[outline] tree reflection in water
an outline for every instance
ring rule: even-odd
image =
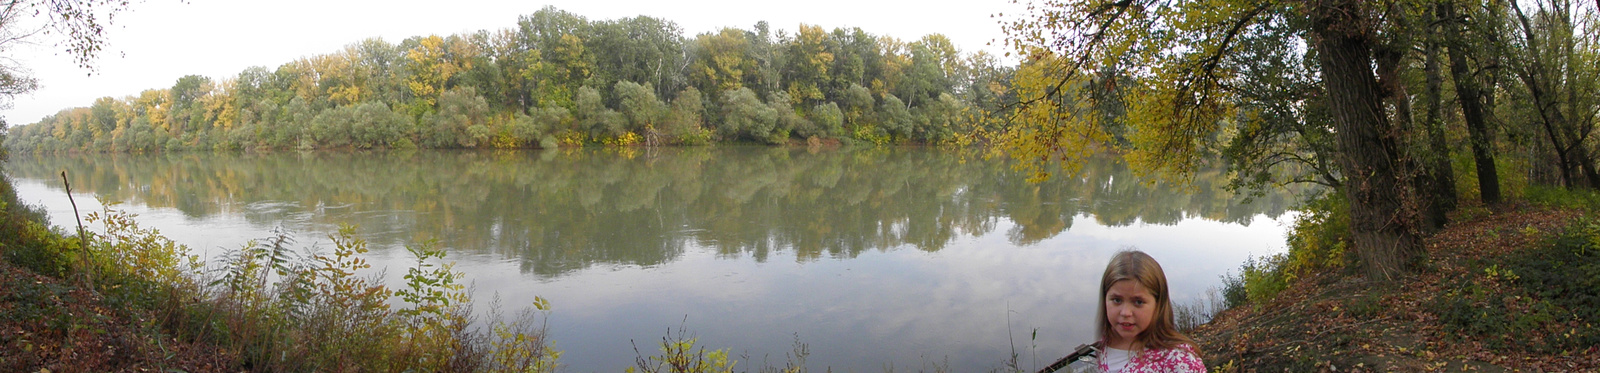
[[[1142,184],[1123,166],[1103,158],[1085,166],[1081,175],[1031,185],[1003,162],[959,151],[923,148],[808,149],[720,146],[660,149],[567,149],[531,152],[424,151],[401,152],[14,156],[6,167],[27,200],[62,199],[49,205],[56,222],[72,221],[56,175],[67,169],[75,189],[129,204],[178,241],[191,244],[224,235],[197,249],[232,248],[281,224],[311,244],[341,223],[357,223],[374,250],[376,268],[405,266],[403,246],[420,238],[439,237],[485,300],[501,294],[509,305],[525,304],[536,294],[555,302],[554,337],[566,352],[561,362],[584,371],[617,371],[633,357],[628,341],[655,341],[663,329],[687,321],[711,348],[735,347],[734,353],[782,356],[797,334],[813,347],[812,366],[862,371],[948,358],[952,371],[987,371],[1008,354],[1008,332],[1037,328],[1041,356],[1093,339],[1092,312],[1099,273],[1112,250],[1134,244],[1173,264],[1166,268],[1176,299],[1192,299],[1255,250],[1282,243],[1281,228],[1262,226],[1261,213],[1279,221],[1296,196],[1283,190],[1243,203],[1242,197],[1223,190],[1220,170],[1200,170],[1192,188],[1180,190]],[[1194,219],[1256,225],[1246,229]]]
[[[239,154],[201,153],[33,156],[17,155],[7,167],[14,178],[48,180],[60,170],[71,170],[72,185],[110,200],[174,208],[191,218],[235,213],[260,226],[284,225],[305,230],[328,230],[340,223],[355,223],[375,246],[400,246],[419,237],[439,237],[452,251],[497,254],[520,261],[523,272],[549,278],[599,264],[654,266],[680,258],[688,246],[714,248],[719,255],[765,261],[776,250],[792,250],[796,259],[807,262],[822,257],[854,257],[865,251],[907,247],[936,252],[961,235],[984,236],[1003,220],[1010,222],[1006,236],[1014,245],[1029,245],[1070,230],[1076,217],[1091,216],[1101,225],[1172,224],[1192,217],[1248,225],[1257,213],[1276,218],[1293,205],[1295,194],[1280,189],[1245,203],[1242,195],[1226,191],[1222,170],[1200,170],[1191,188],[1180,189],[1142,183],[1125,166],[1106,157],[1087,164],[1080,175],[1031,184],[1000,160],[986,160],[972,152],[926,148],[874,148],[814,151],[802,148],[720,146],[692,148],[640,149],[595,148],[502,152],[458,151],[396,151]]]

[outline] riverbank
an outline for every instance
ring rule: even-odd
[[[1236,307],[1218,314],[1211,322],[1192,331],[1212,372],[1261,371],[1594,371],[1600,368],[1600,332],[1596,320],[1600,275],[1600,223],[1585,217],[1585,210],[1569,205],[1563,207],[1518,203],[1494,213],[1480,207],[1460,210],[1443,230],[1426,239],[1429,260],[1421,273],[1403,277],[1391,284],[1369,284],[1341,267],[1301,274],[1271,300]]]
[[[37,274],[0,258],[0,372],[82,372],[161,371],[214,372],[227,371],[236,365],[237,357],[208,344],[187,342],[160,332],[150,312],[109,301],[101,295],[61,279]]]

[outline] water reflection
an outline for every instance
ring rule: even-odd
[[[262,226],[305,223],[327,226],[345,222],[358,224],[369,239],[382,246],[403,243],[428,234],[439,237],[454,250],[496,253],[521,260],[522,270],[549,278],[597,264],[659,265],[681,257],[689,241],[729,257],[750,256],[762,263],[777,249],[794,250],[797,260],[813,260],[822,256],[854,257],[865,251],[907,246],[938,252],[958,235],[986,235],[1002,220],[1012,222],[1005,234],[1013,245],[1030,245],[1070,229],[1078,215],[1093,216],[1100,225],[1122,226],[1134,223],[1173,224],[1192,217],[1247,225],[1256,213],[1276,218],[1291,205],[1291,194],[1273,194],[1248,202],[1219,188],[1218,172],[1201,172],[1191,192],[1142,185],[1123,164],[1101,159],[1087,165],[1080,176],[1031,185],[1002,164],[959,153],[916,148],[887,148],[816,152],[790,148],[720,147],[710,148],[631,150],[580,149],[542,152],[420,152],[224,154],[199,153],[19,158],[6,167],[15,178],[47,180],[63,169],[79,189],[111,200],[174,208],[191,218],[233,213]]]
[[[1019,346],[1037,345],[1043,360],[1091,339],[1095,284],[1111,252],[1135,245],[1163,261],[1177,299],[1190,300],[1251,253],[1260,254],[1282,246],[1282,227],[1274,223],[1292,204],[1293,194],[1272,194],[1246,202],[1220,189],[1217,171],[1201,171],[1192,190],[1176,191],[1143,185],[1122,165],[1104,159],[1085,166],[1082,176],[1029,185],[1001,162],[952,151],[921,148],[880,148],[813,152],[805,149],[717,147],[643,150],[579,149],[538,152],[418,152],[15,156],[6,166],[24,200],[45,203],[58,223],[71,221],[69,205],[60,197],[59,172],[67,169],[75,190],[123,202],[145,222],[196,248],[231,247],[281,224],[311,243],[338,223],[355,223],[372,244],[374,266],[400,268],[408,263],[399,247],[422,237],[440,237],[483,297],[498,293],[508,305],[526,304],[537,294],[554,302],[553,335],[572,371],[618,371],[632,362],[634,340],[646,354],[667,329],[683,323],[711,347],[730,347],[753,367],[765,357],[781,365],[796,334],[812,348],[812,367],[832,366],[839,371],[880,371],[886,363],[904,370],[928,363],[949,364],[952,371],[987,371],[1009,355],[1008,322]],[[1026,341],[1032,328],[1040,328],[1038,341]]]

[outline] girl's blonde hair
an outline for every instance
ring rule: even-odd
[[[1150,291],[1154,298],[1155,314],[1148,328],[1135,338],[1145,349],[1167,349],[1174,348],[1181,344],[1188,344],[1193,346],[1194,342],[1176,329],[1167,281],[1161,266],[1151,257],[1145,253],[1135,250],[1124,250],[1115,254],[1110,261],[1103,275],[1097,303],[1098,334],[1101,341],[1110,341],[1113,328],[1106,314],[1105,301],[1107,293],[1114,283],[1124,280],[1134,280]]]

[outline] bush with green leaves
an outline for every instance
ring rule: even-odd
[[[1335,191],[1320,195],[1305,202],[1299,210],[1300,214],[1295,220],[1294,225],[1287,239],[1288,255],[1286,262],[1286,270],[1296,274],[1325,269],[1343,268],[1345,264],[1345,254],[1349,245],[1349,205],[1343,193]]]
[[[1527,200],[1532,203],[1546,206],[1573,207],[1591,211],[1600,210],[1600,191],[1585,189],[1569,189],[1556,186],[1531,185],[1525,191]]]
[[[1227,275],[1223,279],[1223,297],[1228,308],[1248,303],[1260,305],[1274,298],[1300,276],[1317,271],[1345,267],[1345,253],[1348,246],[1348,204],[1341,193],[1334,192],[1321,195],[1308,201],[1302,206],[1288,237],[1288,249],[1286,253],[1248,259],[1241,267],[1238,276]]]
[[[0,257],[13,264],[27,268],[37,273],[54,277],[64,277],[69,273],[72,259],[71,254],[81,251],[77,238],[68,239],[62,234],[53,230],[47,224],[45,212],[40,208],[21,203],[17,198],[11,183],[4,174],[0,174]]]
[[[661,355],[646,357],[636,350],[636,367],[627,367],[626,372],[659,373],[732,373],[737,361],[729,359],[728,350],[718,350],[706,351],[703,346],[696,346],[697,338],[688,336],[682,326],[676,334],[670,333],[661,340]]]

